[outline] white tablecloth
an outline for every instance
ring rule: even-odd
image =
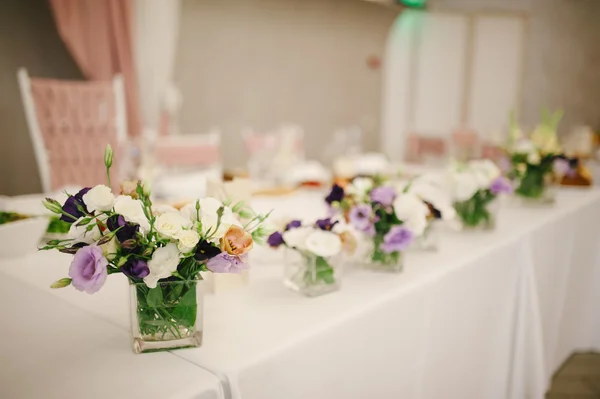
[[[136,355],[131,351],[127,331],[12,277],[3,275],[0,281],[0,318],[2,322],[0,332],[0,397],[8,399],[33,398],[54,399],[130,398],[183,399],[218,399],[223,397],[220,380],[212,374],[169,353],[159,353]]]
[[[600,349],[600,313],[595,305],[600,301],[600,192],[593,190],[561,190],[555,207],[501,209],[499,227],[493,232],[449,233],[443,236],[441,250],[435,253],[407,253],[405,271],[397,276],[357,270],[348,272],[340,292],[317,298],[307,299],[285,289],[281,283],[281,265],[253,264],[250,285],[241,290],[206,297],[204,344],[201,348],[177,351],[172,353],[217,373],[230,387],[234,396],[246,399],[293,398],[314,399],[379,397],[383,398],[542,398],[551,375],[571,351]],[[126,279],[112,276],[100,293],[90,296],[68,289],[51,292],[127,329],[128,323]],[[0,262],[0,271],[28,281],[46,292],[48,283],[66,275],[69,258],[60,254],[41,253],[20,260]],[[280,214],[308,214],[322,208],[318,196],[257,204],[261,207],[273,205]]]

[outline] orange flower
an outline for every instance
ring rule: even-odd
[[[220,249],[230,254],[239,256],[248,252],[252,249],[253,243],[252,236],[242,228],[236,225],[230,225],[232,226],[228,229],[223,238],[220,239]]]
[[[340,232],[339,236],[342,242],[342,246],[345,251],[349,254],[352,255],[355,251],[357,247],[357,241],[354,235],[348,231],[345,231],[341,233]]]
[[[127,195],[135,199],[138,199],[138,195],[136,191],[138,183],[138,181],[136,180],[128,180],[121,182],[121,194],[123,195]]]

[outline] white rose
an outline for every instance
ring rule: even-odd
[[[85,225],[77,226],[78,223],[82,221],[85,217],[82,217],[75,221],[71,224],[69,231],[66,238],[73,240],[74,243],[84,243],[91,244],[99,240],[102,236],[102,234],[96,223],[96,220],[94,219],[89,223]],[[87,231],[89,225],[94,227],[89,231]]]
[[[149,222],[144,213],[143,209],[143,205],[140,200],[136,200],[127,195],[121,195],[116,198],[114,205],[114,211],[118,214],[122,215],[126,221],[138,224],[143,232],[150,230],[150,226]]]
[[[189,253],[195,248],[199,241],[199,235],[196,231],[192,230],[182,230],[177,234],[176,238],[179,240],[178,245],[178,249],[183,253]]]
[[[327,257],[336,255],[342,250],[342,243],[338,235],[329,231],[319,230],[313,230],[306,238],[305,242],[307,250],[318,256]]]
[[[476,176],[472,173],[468,171],[461,172],[455,173],[451,176],[453,192],[453,196],[455,200],[460,202],[468,200],[479,190],[480,186]]]
[[[314,229],[310,227],[300,227],[296,228],[293,228],[289,230],[282,233],[283,239],[287,246],[298,249],[303,250],[307,250],[306,243],[307,237],[312,233]]]
[[[403,225],[410,230],[417,236],[422,235],[427,225],[427,217],[429,210],[422,200],[414,194],[410,193],[405,193],[399,195],[394,201],[393,206],[396,217],[403,222]]]
[[[470,162],[469,166],[473,173],[474,173],[480,189],[488,189],[494,179],[498,178],[501,174],[500,170],[492,161],[488,160],[476,160]]]
[[[187,219],[182,216],[177,212],[169,212],[161,215],[156,218],[154,226],[157,232],[164,236],[168,238],[176,238],[177,234],[181,232],[183,228],[187,228],[191,227],[192,223],[189,219]]]
[[[100,211],[110,211],[112,208],[115,200],[115,196],[112,193],[110,188],[104,185],[97,185],[89,190],[82,198],[89,212]]]
[[[229,207],[223,205],[221,201],[211,197],[207,197],[199,200],[200,208],[198,212],[200,219],[199,221],[202,225],[202,233],[206,234],[210,228],[212,237],[209,241],[214,242],[218,241],[227,231],[231,225],[236,225],[241,226],[240,222]],[[196,202],[192,202],[181,209],[181,215],[186,218],[194,222],[198,221],[196,207]],[[224,206],[220,224],[216,232],[214,231],[218,218],[217,211],[222,206]]]
[[[527,157],[527,162],[532,165],[536,165],[540,164],[541,160],[540,154],[535,150],[534,150],[530,152]]]
[[[180,260],[180,253],[177,247],[174,243],[170,243],[163,247],[159,248],[155,250],[150,261],[148,261],[148,266],[150,273],[143,279],[146,285],[150,288],[156,288],[158,280],[169,277],[176,271]]]
[[[174,212],[179,212],[176,208],[170,205],[166,204],[158,204],[152,206],[152,212],[154,216],[159,216],[165,213]]]
[[[370,191],[373,186],[373,179],[366,177],[357,177],[351,182],[346,189],[346,193],[353,195],[362,196],[366,195],[368,191]]]

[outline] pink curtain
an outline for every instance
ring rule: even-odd
[[[52,8],[59,33],[73,57],[88,80],[108,80],[118,73],[123,74],[126,93],[126,100],[129,136],[138,136],[140,132],[139,103],[133,57],[132,38],[132,30],[133,6],[131,0],[49,0]]]

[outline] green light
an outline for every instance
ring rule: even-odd
[[[425,8],[427,0],[399,0],[399,3],[407,7],[418,8]]]

